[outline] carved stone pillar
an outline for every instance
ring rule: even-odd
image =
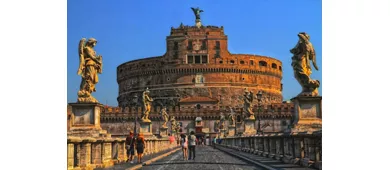
[[[68,169],[73,169],[74,167],[75,158],[74,160],[75,153],[74,150],[75,152],[75,147],[73,143],[68,143],[67,146],[67,159]]]
[[[102,153],[103,161],[103,167],[107,167],[115,165],[114,164],[112,160],[112,146],[111,142],[113,142],[108,140],[104,141],[103,146],[102,144],[103,148],[103,155]]]
[[[119,141],[118,144],[118,160],[119,162],[123,162],[127,160],[126,157],[125,141]]]
[[[101,164],[103,164],[102,157],[102,143],[101,139],[100,141],[98,140],[97,142],[92,144],[92,164],[96,165],[96,167],[100,167],[104,166]]]
[[[91,143],[83,143],[85,142],[81,143],[80,158],[80,167],[83,168],[88,168],[91,164]]]

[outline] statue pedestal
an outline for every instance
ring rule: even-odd
[[[103,108],[103,105],[98,103],[69,103],[69,104],[72,108],[71,118],[70,123],[70,127],[68,132],[68,136],[85,137],[110,137],[112,136],[106,132],[108,131],[102,129],[100,125],[100,114]]]
[[[226,137],[225,136],[225,134],[226,130],[224,129],[220,129],[220,133],[219,131],[220,135],[218,135],[222,138]]]
[[[300,132],[315,131],[322,130],[322,97],[320,96],[315,97],[307,96],[299,96],[292,99],[291,99],[294,103],[295,107],[295,111],[293,117],[292,129],[289,130],[292,132]]]
[[[160,130],[160,136],[163,137],[167,137],[168,135],[168,127],[161,127]]]
[[[244,130],[243,135],[246,136],[255,135],[257,131],[256,132],[255,125],[255,119],[245,119],[244,122]]]
[[[195,23],[196,27],[200,28],[202,26],[201,21],[200,19],[196,19]]]
[[[140,121],[140,133],[143,133],[145,137],[152,136],[153,136],[152,129],[152,125],[151,121]]]
[[[229,125],[228,128],[228,137],[232,137],[235,136],[235,125]]]

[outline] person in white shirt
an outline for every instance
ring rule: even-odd
[[[190,135],[188,139],[189,145],[189,159],[187,160],[195,159],[195,153],[196,137],[194,131],[191,131]]]

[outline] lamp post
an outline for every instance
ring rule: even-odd
[[[258,115],[260,115],[260,109],[262,111],[261,101],[262,95],[263,95],[261,91],[258,91],[258,93],[256,95],[258,102]],[[260,120],[259,118],[258,131],[261,132],[262,130],[261,129]]]
[[[138,116],[138,97],[136,93],[133,97],[133,101],[135,105],[136,113],[136,115],[134,119],[134,134],[136,134],[136,127]]]

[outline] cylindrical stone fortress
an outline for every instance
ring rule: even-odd
[[[120,107],[128,107],[134,105],[133,99],[136,93],[141,98],[141,93],[148,87],[150,91],[150,96],[156,101],[152,103],[156,106],[161,105],[168,106],[192,103],[196,103],[208,105],[231,106],[235,107],[242,105],[242,97],[246,88],[256,94],[259,90],[263,92],[262,103],[281,103],[283,99],[282,96],[282,62],[276,59],[264,56],[249,54],[231,54],[227,48],[227,37],[224,33],[223,27],[209,26],[202,26],[200,29],[195,26],[186,26],[180,25],[180,28],[171,28],[170,36],[166,37],[167,45],[167,51],[164,55],[131,61],[124,63],[117,67],[117,80],[119,87],[119,95],[117,99]]]

